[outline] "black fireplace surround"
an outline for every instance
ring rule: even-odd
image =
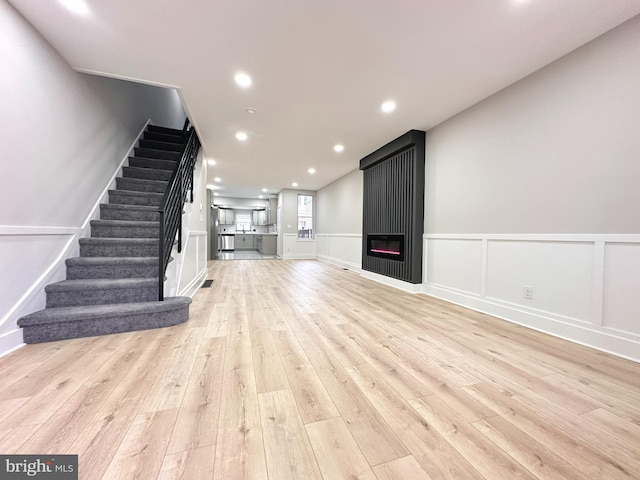
[[[422,131],[411,130],[367,156],[360,161],[360,168],[363,172],[363,231],[362,266],[364,270],[414,284],[422,283],[422,267],[424,220],[425,146],[426,133]]]

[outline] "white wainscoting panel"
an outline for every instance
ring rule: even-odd
[[[318,259],[330,263],[356,271],[361,271],[362,241],[362,234],[316,234],[317,256]]]
[[[525,326],[640,362],[640,296],[637,289],[640,284],[640,235],[606,234],[530,234],[436,234],[424,236],[425,258],[423,292]],[[531,288],[531,298],[525,298],[524,287]]]
[[[591,298],[593,243],[488,240],[486,292],[487,297],[553,313],[576,321],[591,322]],[[532,293],[531,298],[524,298],[524,287],[530,287]]]
[[[481,278],[482,264],[482,241],[477,239],[431,239],[427,241],[426,252],[426,277],[430,283],[440,285],[470,293],[480,295],[482,286]]]
[[[207,233],[204,231],[190,231],[187,236],[183,252],[182,263],[182,268],[180,272],[179,285],[179,295],[193,297],[197,290],[206,279],[207,273]]]
[[[283,246],[282,259],[314,259],[317,257],[316,248],[316,239],[298,239],[297,234],[285,233],[283,236]]]
[[[622,244],[607,244],[605,250],[604,299],[604,305],[603,326],[621,331],[640,335],[640,244]]]

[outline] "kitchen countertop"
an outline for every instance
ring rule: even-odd
[[[273,236],[277,236],[277,233],[271,233],[273,232],[268,233],[256,232],[220,232],[220,235],[258,235]]]

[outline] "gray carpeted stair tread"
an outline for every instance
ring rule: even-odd
[[[181,129],[176,129],[167,127],[152,125],[148,125],[146,130],[149,132],[167,134],[173,135],[182,136],[182,132],[183,133]]]
[[[134,147],[135,156],[155,159],[168,160],[172,160],[176,161],[180,160],[181,156],[181,152],[174,152],[149,148]]]
[[[167,297],[162,301],[155,301],[135,303],[125,303],[110,305],[96,305],[50,308],[45,309],[23,317],[18,321],[18,325],[24,329],[23,334],[25,343],[36,343],[126,332],[173,326],[188,320],[191,299],[187,297]]]
[[[167,181],[148,179],[144,179],[125,177],[118,177],[116,180],[117,190],[132,191],[155,193],[165,193],[168,183]]]
[[[100,204],[100,220],[107,220],[140,221],[159,221],[158,206],[156,206],[119,204]]]
[[[146,139],[141,139],[139,142],[139,147],[143,148],[147,148],[160,150],[180,152],[182,151],[182,144],[173,143],[156,140]]]
[[[163,193],[151,192],[144,192],[124,190],[108,190],[110,203],[115,204],[137,205],[152,206],[158,207],[160,204],[164,195]]]
[[[143,168],[152,168],[157,169],[168,170],[172,171],[176,168],[177,162],[172,160],[163,160],[147,158],[139,157],[129,157],[128,162],[129,162],[129,166]]]
[[[157,278],[159,261],[157,256],[155,257],[78,257],[66,259],[67,275],[67,280],[92,279],[136,278]]]
[[[143,137],[146,140],[154,140],[177,144],[183,145],[183,140],[181,135],[170,134],[145,131]]]
[[[38,311],[21,318],[18,322],[21,327],[64,320],[79,320],[97,317],[104,318],[120,315],[124,313],[156,313],[173,309],[179,306],[189,306],[192,300],[188,297],[166,297],[163,301],[143,302],[123,304],[101,305],[93,305],[51,308]]]
[[[50,284],[45,287],[45,292],[81,291],[91,289],[102,289],[107,290],[140,287],[156,287],[158,283],[157,279],[153,278],[132,279],[124,278],[122,279],[93,279],[71,280],[64,280]]]
[[[46,307],[51,308],[71,306],[108,304],[145,302],[157,300],[158,290],[158,278],[121,278],[119,279],[89,279],[65,280],[45,286],[46,298]]]
[[[165,181],[169,181],[172,175],[172,171],[168,170],[148,168],[139,167],[125,166],[123,169],[123,178],[133,178]]]
[[[158,256],[159,242],[157,238],[91,238],[80,238],[80,257],[147,257]]]
[[[93,220],[90,222],[91,228],[91,236],[95,238],[157,238],[159,234],[159,221],[101,220]]]

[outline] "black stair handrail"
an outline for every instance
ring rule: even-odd
[[[189,121],[187,117],[183,129],[183,145],[181,158],[174,169],[159,208],[159,276],[158,293],[160,302],[164,300],[164,277],[174,243],[177,234],[177,247],[179,253],[182,249],[182,211],[188,193],[190,193],[190,202],[193,203],[193,177],[196,160],[201,144],[194,127],[189,128]]]

